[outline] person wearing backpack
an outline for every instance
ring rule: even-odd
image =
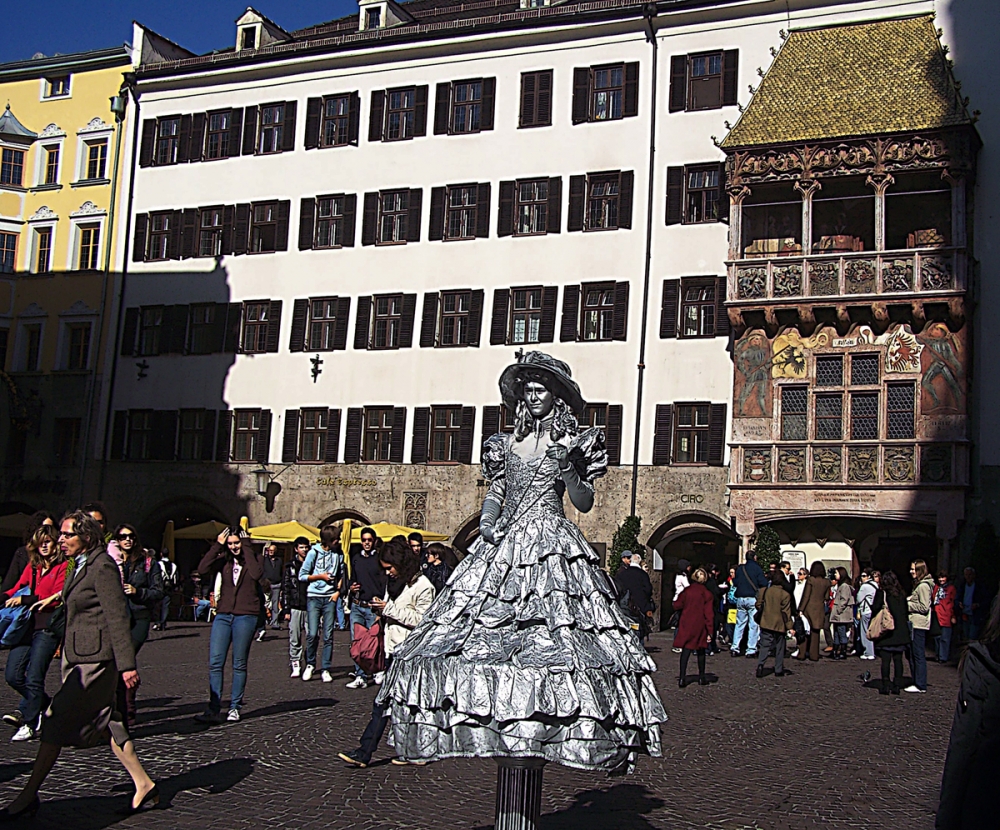
[[[757,594],[760,589],[768,586],[768,580],[756,559],[756,551],[750,550],[747,554],[745,563],[737,567],[734,582],[737,613],[737,620],[730,651],[731,657],[739,657],[743,633],[748,629],[746,658],[756,658],[758,650],[758,641],[760,634],[760,627],[755,618],[756,610]]]
[[[883,608],[887,608],[892,619],[892,629],[884,632],[879,636],[874,638],[876,652],[881,658],[881,684],[879,690],[880,695],[899,694],[902,686],[903,668],[902,656],[909,646],[911,641],[908,622],[907,599],[897,577],[892,570],[882,572],[879,590],[872,604],[872,625]],[[892,682],[890,687],[890,664],[892,668]]]
[[[614,578],[620,603],[627,597],[628,612],[639,624],[639,641],[644,642],[649,632],[649,624],[653,614],[652,587],[649,575],[642,569],[642,556],[625,549],[622,553],[622,564]]]
[[[321,664],[323,682],[332,682],[333,637],[336,602],[340,595],[345,572],[343,555],[341,551],[340,536],[342,522],[321,528],[320,541],[314,544],[308,553],[299,571],[299,582],[307,583],[306,652],[306,664],[301,676],[302,681],[310,681],[317,667],[320,621],[324,643]]]
[[[158,565],[161,571],[161,580],[163,587],[164,596],[157,611],[158,622],[154,623],[151,628],[158,631],[167,630],[167,622],[173,596],[180,586],[179,572],[176,563],[170,560],[168,551],[164,549],[160,554]]]

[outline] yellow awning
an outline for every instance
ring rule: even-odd
[[[299,537],[306,537],[312,542],[318,541],[320,537],[320,529],[294,521],[290,521],[282,523],[257,527],[248,529],[251,539],[255,541],[292,542]]]
[[[214,540],[218,537],[220,533],[226,529],[228,525],[217,521],[212,520],[178,530],[173,531],[173,539],[206,540]]]
[[[426,530],[419,530],[412,528],[384,522],[368,525],[375,531],[379,539],[388,540],[398,535],[407,536],[413,532],[420,532],[425,542],[442,542],[448,539],[449,535]],[[351,538],[351,543],[360,543],[360,538],[362,527],[352,529]]]

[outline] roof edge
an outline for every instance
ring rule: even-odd
[[[119,63],[129,63],[131,59],[127,45],[64,55],[47,56],[44,58],[34,58],[0,64],[0,80],[15,80],[10,76],[21,75],[32,77],[59,68],[78,66],[91,69],[100,68],[104,65],[113,66]]]

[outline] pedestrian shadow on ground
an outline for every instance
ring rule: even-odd
[[[76,830],[102,830],[125,820],[117,811],[127,806],[128,799],[133,790],[131,784],[118,786],[114,789],[125,791],[123,795],[43,800],[41,810],[32,826],[41,830],[63,830],[67,827],[72,827]],[[157,781],[162,797],[157,811],[169,809],[172,801],[177,795],[185,791],[206,790],[208,795],[217,795],[232,788],[253,773],[254,761],[248,758],[236,758],[194,768],[183,773]],[[206,815],[213,811],[209,804]],[[95,789],[100,783],[95,780]],[[109,764],[113,762],[109,755]]]
[[[140,701],[139,721],[130,731],[134,738],[142,739],[163,735],[172,735],[183,736],[196,734],[231,724],[210,725],[196,722],[193,717],[205,711],[205,704],[188,704],[155,713],[144,713]],[[330,708],[337,705],[339,701],[333,698],[318,698],[294,701],[285,701],[257,709],[241,712],[241,721],[294,712]]]
[[[27,773],[31,771],[32,767],[31,763],[24,762],[22,763],[13,763],[0,765],[0,783],[10,781],[19,776]]]

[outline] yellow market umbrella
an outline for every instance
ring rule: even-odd
[[[351,541],[351,527],[352,523],[350,519],[345,519],[343,522],[341,538],[341,550],[345,559],[348,578],[351,579],[350,545]]]
[[[247,516],[243,516],[240,520],[240,528],[245,531],[249,531],[249,520]]]
[[[300,536],[308,538],[312,543],[320,539],[320,529],[294,521],[289,521],[282,523],[257,527],[249,529],[250,538],[255,541],[265,541],[290,543]]]
[[[420,532],[425,542],[442,542],[448,539],[449,535],[426,530],[421,530],[385,522],[381,522],[367,526],[374,530],[379,539],[388,540],[398,535],[407,536],[413,532]],[[351,532],[351,542],[360,543],[361,527]]]
[[[0,536],[9,537],[22,537],[30,517],[22,512],[0,517]]]
[[[175,559],[174,528],[174,521],[169,519],[166,523],[161,544],[161,551],[165,549],[168,551],[168,556],[171,561]]]
[[[173,536],[175,540],[179,539],[198,540],[215,540],[229,525],[213,520],[174,531]]]

